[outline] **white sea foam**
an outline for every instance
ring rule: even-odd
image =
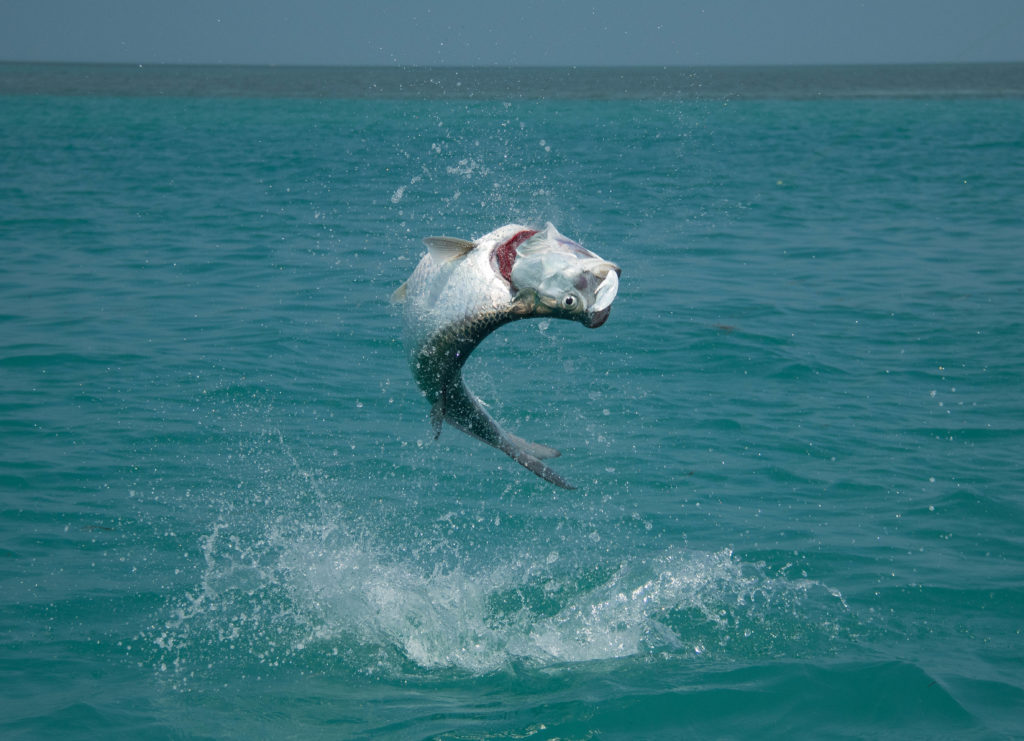
[[[391,674],[446,669],[480,675],[522,664],[545,667],[642,655],[754,654],[806,640],[808,633],[830,638],[846,609],[840,594],[812,581],[770,574],[764,567],[744,563],[728,550],[716,552],[666,551],[653,558],[603,563],[523,551],[473,566],[427,568],[396,549],[394,553],[364,535],[353,537],[332,526],[287,533],[274,531],[248,543],[221,523],[204,542],[206,566],[200,586],[176,606],[163,628],[151,636],[163,663],[184,674],[218,662],[245,660],[259,666],[303,661],[303,657],[344,655],[355,672]]]

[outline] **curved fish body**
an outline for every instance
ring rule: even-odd
[[[431,420],[436,438],[444,422],[502,451],[534,473],[557,486],[574,488],[543,461],[560,455],[557,450],[521,439],[501,428],[463,381],[462,367],[473,350],[491,332],[508,322],[531,317],[548,317],[574,320],[594,329],[605,322],[618,289],[619,268],[560,234],[550,222],[541,232],[516,224],[506,225],[472,242],[448,237],[425,238],[428,249],[410,278],[394,293],[393,300],[404,303],[404,338],[415,380],[431,406]]]

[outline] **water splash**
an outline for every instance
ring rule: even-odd
[[[816,651],[836,637],[848,612],[841,594],[814,581],[770,573],[764,565],[744,563],[730,551],[704,552],[670,549],[649,558],[603,560],[598,550],[581,546],[568,558],[556,550],[519,549],[483,563],[425,566],[399,544],[384,545],[366,531],[354,532],[339,524],[284,528],[278,522],[259,537],[246,537],[220,522],[203,541],[205,565],[198,587],[172,607],[168,618],[148,636],[158,655],[158,664],[182,680],[221,665],[257,673],[285,664],[322,666],[368,675],[397,676],[447,671],[479,676],[520,666],[549,667],[635,656],[717,656],[726,659]]]

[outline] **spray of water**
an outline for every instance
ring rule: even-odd
[[[159,656],[158,664],[182,680],[220,665],[260,673],[283,665],[326,666],[367,675],[396,676],[440,671],[482,675],[522,666],[547,667],[643,655],[738,658],[769,653],[797,653],[834,639],[848,610],[840,594],[816,582],[769,573],[765,566],[744,563],[729,551],[696,552],[673,548],[646,558],[605,560],[598,550],[576,549],[570,557],[555,550],[510,547],[498,557],[474,564],[428,566],[400,543],[380,543],[364,529],[354,531],[341,524],[269,525],[260,535],[242,535],[222,521],[203,539],[204,566],[197,588],[178,601],[148,637]]]

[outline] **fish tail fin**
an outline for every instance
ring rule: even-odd
[[[544,445],[527,441],[504,430],[487,412],[480,401],[462,384],[445,388],[431,410],[431,419],[435,426],[435,432],[439,433],[442,420],[475,438],[496,448],[536,475],[557,486],[567,489],[575,488],[564,478],[544,463],[542,459],[553,458],[560,454],[558,450]]]
[[[568,481],[541,460],[560,456],[559,450],[538,443],[534,443],[499,429],[501,434],[500,444],[496,446],[518,463],[543,479],[562,488],[569,489],[576,489]]]
[[[538,476],[559,487],[571,490],[577,488],[538,458],[521,449],[517,450],[512,449],[504,451],[518,463],[526,468]]]
[[[539,443],[531,442],[510,433],[506,432],[504,434],[511,444],[517,448],[538,459],[547,459],[559,457],[561,454],[559,450]]]

